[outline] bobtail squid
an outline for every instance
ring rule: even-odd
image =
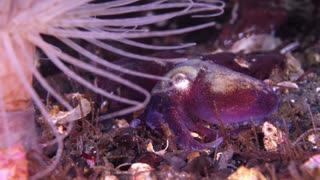
[[[279,98],[270,86],[259,80],[208,61],[195,59],[183,63],[177,66],[164,76],[171,80],[158,82],[152,91],[152,98],[148,106],[140,117],[146,120],[146,124],[151,128],[158,131],[163,131],[163,127],[167,127],[171,132],[174,138],[174,142],[182,149],[189,150],[216,147],[222,140],[218,140],[209,142],[202,142],[195,139],[191,134],[193,131],[203,137],[216,137],[220,132],[209,127],[211,125],[239,123],[250,121],[260,121],[275,110],[279,103]]]

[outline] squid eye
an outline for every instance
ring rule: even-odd
[[[185,74],[181,73],[178,73],[172,76],[172,81],[175,88],[181,90],[188,89],[190,85],[190,81]]]

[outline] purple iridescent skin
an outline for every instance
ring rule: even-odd
[[[195,132],[204,137],[216,137],[218,131],[208,128],[207,124],[219,124],[219,117],[223,124],[229,124],[255,120],[259,121],[272,112],[277,108],[279,101],[277,96],[269,86],[261,81],[213,63],[208,61],[192,60],[179,65],[165,75],[166,77],[171,78],[172,82],[166,81],[159,82],[152,91],[152,100],[142,116],[146,117],[146,122],[152,129],[159,130],[166,125],[174,136],[175,142],[179,148],[187,150],[208,148],[217,146],[218,142],[213,142],[205,143],[195,140],[190,133]]]

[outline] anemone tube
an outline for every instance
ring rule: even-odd
[[[164,59],[145,56],[123,51],[109,45],[108,42],[113,41],[136,47],[163,50],[184,48],[195,44],[190,43],[174,46],[158,46],[140,43],[133,39],[139,38],[158,37],[179,34],[214,26],[214,22],[206,23],[184,28],[159,31],[148,31],[145,26],[181,16],[193,14],[198,17],[206,17],[217,16],[223,13],[224,2],[217,0],[204,0],[200,1],[184,0],[177,1],[157,0],[150,2],[144,2],[137,0],[121,0],[98,3],[92,0],[2,0],[0,4],[0,95],[0,135],[1,139],[0,148],[8,148],[16,144],[23,144],[26,150],[35,148],[37,144],[37,136],[35,132],[35,128],[33,104],[37,106],[51,128],[59,148],[51,165],[41,172],[36,174],[33,178],[39,178],[51,172],[57,164],[62,153],[63,140],[64,136],[59,134],[52,123],[48,119],[49,115],[46,107],[32,86],[32,81],[37,80],[49,94],[68,110],[73,109],[60,93],[54,90],[37,69],[35,65],[35,47],[41,49],[54,65],[64,72],[68,77],[76,81],[83,86],[109,99],[130,105],[130,107],[107,115],[103,118],[109,118],[133,112],[144,107],[150,101],[150,93],[131,82],[101,68],[91,65],[92,62],[113,70],[144,78],[166,80],[162,77],[133,71],[109,62],[80,46],[76,40],[80,39],[92,45],[123,56],[132,57],[147,61],[155,61],[160,63],[184,61],[186,59]],[[91,73],[102,76],[126,86],[144,95],[145,99],[142,103],[118,96],[96,87],[90,82],[71,70],[65,63],[69,63]],[[87,58],[90,62],[85,62],[76,57],[66,53],[43,39],[43,35],[48,35],[54,37]],[[163,13],[152,14],[147,16],[140,15],[147,12],[161,11],[168,10]],[[208,14],[200,15],[203,11]],[[125,16],[130,14],[135,16]]]

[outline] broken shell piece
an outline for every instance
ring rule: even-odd
[[[308,136],[307,138],[308,142],[312,143],[312,148],[313,150],[317,150],[319,149],[319,145],[318,147],[320,140],[320,135],[319,133],[315,134],[317,133],[313,133],[309,135]]]
[[[152,170],[152,168],[149,164],[143,163],[133,163],[129,169],[128,171],[131,172],[135,173],[139,172],[150,171]]]
[[[262,131],[264,135],[263,141],[265,149],[268,151],[277,151],[279,148],[279,146],[284,140],[282,131],[276,127],[272,124],[268,122],[265,122],[262,127]]]
[[[115,122],[115,126],[118,128],[128,128],[130,126],[126,119],[116,119]]]
[[[150,143],[148,143],[147,147],[147,151],[150,152],[152,152],[159,155],[164,155],[166,153],[169,146],[169,140],[166,141],[166,146],[163,150],[155,151],[153,147],[153,145],[150,141]]]
[[[296,83],[288,81],[284,81],[277,83],[277,86],[289,89],[299,89],[299,87]]]
[[[302,165],[300,167],[301,170],[304,171],[305,171],[311,176],[315,179],[318,179],[320,176],[320,155],[318,155],[320,154],[312,156],[308,161],[307,161]]]
[[[53,122],[55,124],[65,124],[70,122],[75,121],[84,117],[90,113],[91,111],[91,104],[88,100],[84,98],[78,93],[75,94],[71,97],[73,98],[77,98],[79,105],[75,108],[69,111],[60,111],[56,113],[50,115],[49,120]]]
[[[132,164],[128,171],[132,173],[132,179],[135,180],[141,179],[142,180],[151,180],[156,179],[155,175],[152,173],[152,169],[153,170],[151,166],[145,163],[136,163]]]
[[[320,143],[319,139],[320,141],[320,134],[313,134],[315,133],[311,134],[307,137],[307,140],[313,144],[317,144],[319,141]]]
[[[241,166],[233,173],[229,176],[228,175],[227,180],[243,179],[258,180],[266,180],[265,176],[258,170],[255,168],[247,168],[243,166]]]

